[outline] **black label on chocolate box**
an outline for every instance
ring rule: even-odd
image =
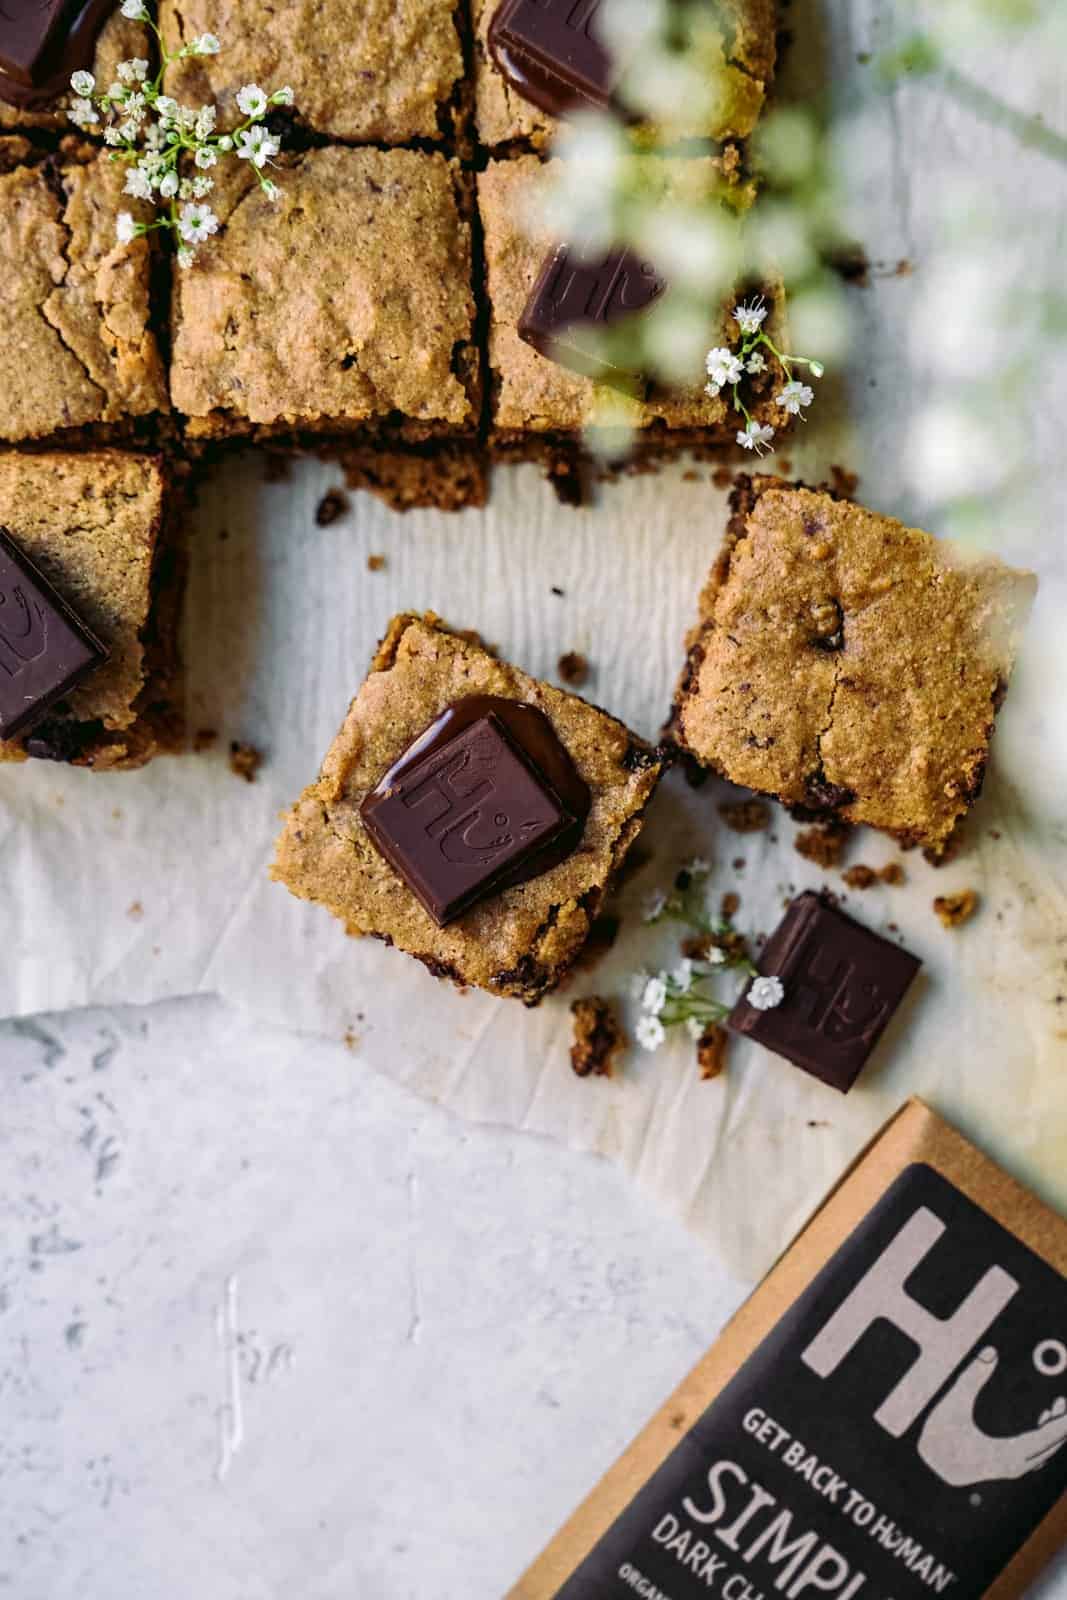
[[[662,1464],[558,1594],[559,1600],[694,1600],[711,1595],[732,1600],[915,1600],[929,1595],[978,1600],[1067,1488],[1067,1281],[930,1167],[916,1163],[905,1170]]]

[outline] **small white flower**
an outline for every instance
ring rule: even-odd
[[[179,174],[172,168],[162,176],[159,182],[159,193],[165,199],[173,198],[179,192]]]
[[[651,1015],[658,1016],[664,1007],[667,997],[667,988],[666,981],[661,973],[647,978],[641,998],[641,1007],[643,1011]]]
[[[122,142],[122,138],[117,128],[109,126],[104,131],[103,137],[106,145],[113,146],[119,146]]]
[[[721,388],[739,381],[743,370],[740,358],[726,347],[717,347],[708,352],[706,359],[706,369],[712,382]]]
[[[761,351],[754,351],[748,358],[745,365],[745,370],[751,374],[757,374],[763,372],[766,368],[766,360]]]
[[[721,385],[709,381],[705,386],[705,393],[713,399],[718,397],[721,392]]]
[[[691,1016],[686,1019],[685,1024],[686,1032],[693,1041],[698,1042],[702,1038],[705,1024],[698,1017]]]
[[[91,96],[95,88],[95,79],[92,73],[84,70],[78,70],[71,75],[70,84],[76,95],[83,97]]]
[[[146,109],[146,102],[144,94],[138,91],[132,91],[127,94],[123,109],[126,116],[132,120],[139,122],[143,119]]]
[[[665,1030],[659,1018],[650,1014],[644,1014],[638,1021],[635,1031],[638,1043],[646,1050],[653,1052],[663,1043],[665,1036]]]
[[[736,435],[736,441],[739,445],[748,450],[755,450],[757,454],[762,454],[769,449],[774,436],[774,429],[767,425],[762,425],[751,419],[743,430],[739,430]]]
[[[804,408],[810,406],[815,398],[812,388],[798,381],[794,380],[787,383],[784,388],[776,397],[776,403],[781,406],[789,413],[793,415],[802,415]]]
[[[280,141],[271,135],[267,129],[260,124],[240,133],[238,137],[237,154],[239,158],[249,160],[258,168],[262,168],[280,149]]]
[[[643,996],[650,974],[644,970],[638,970],[631,975],[629,986],[629,993],[632,1000],[639,1004]]]
[[[187,48],[192,55],[205,56],[218,54],[220,49],[220,41],[216,36],[210,33],[203,33],[192,40]]]
[[[122,138],[128,143],[132,143],[136,140],[140,126],[136,120],[128,120],[119,124],[119,132]]]
[[[191,189],[192,195],[196,198],[203,198],[214,189],[214,181],[204,176],[199,176],[193,179]]]
[[[233,138],[229,135],[222,135],[218,142],[218,147],[221,151],[230,152],[233,148]]]
[[[758,976],[752,982],[746,996],[748,1003],[756,1009],[762,1011],[773,1009],[780,1005],[784,997],[785,991],[781,979],[776,976]]]
[[[219,225],[218,218],[209,206],[192,202],[181,205],[178,222],[178,230],[183,240],[191,244],[200,243],[216,232]]]
[[[117,71],[119,80],[124,84],[129,84],[135,81],[131,69],[132,65],[132,61],[123,61],[118,66]]]
[[[77,97],[72,100],[68,112],[69,119],[77,126],[84,128],[96,124],[99,120],[98,113],[90,100],[83,97]]]
[[[181,106],[178,111],[178,121],[182,129],[191,133],[195,129],[199,113],[195,107]]]
[[[144,136],[144,141],[146,149],[154,152],[160,150],[163,146],[165,138],[164,129],[160,123],[151,123],[146,130]]]
[[[708,859],[697,856],[683,863],[683,870],[695,877],[701,877],[709,875],[711,870],[711,865]]]
[[[177,120],[179,113],[178,103],[171,96],[160,95],[155,102],[154,109],[161,122],[168,123]]]
[[[124,101],[127,91],[121,82],[115,80],[108,89],[106,98],[116,102],[120,102]]]
[[[690,958],[686,958],[681,961],[672,974],[673,982],[683,994],[688,993],[692,986],[693,980],[693,963]]]
[[[200,108],[197,112],[194,127],[195,137],[199,140],[205,140],[214,132],[217,114],[215,106],[208,105]]]
[[[181,246],[177,252],[177,260],[179,267],[184,269],[190,267],[193,263],[195,259],[195,251],[185,246]]]
[[[256,84],[246,84],[238,92],[236,98],[237,106],[245,117],[261,117],[266,112],[268,105],[268,98],[264,91]]]
[[[144,83],[148,75],[149,63],[146,58],[132,58],[120,66],[119,71],[120,76],[124,75],[121,69],[124,65],[128,72],[130,82]]]
[[[751,304],[737,304],[732,315],[742,333],[747,335],[757,333],[768,314],[768,310],[759,300]]]
[[[180,199],[185,200],[191,200],[194,196],[193,180],[187,178],[182,178],[178,186],[177,192]]]
[[[118,214],[116,221],[116,237],[119,243],[128,244],[135,238],[140,230],[131,213],[127,211],[123,211]]]
[[[667,897],[663,891],[657,890],[649,894],[645,899],[642,909],[642,920],[647,923],[655,921],[663,912],[666,906]]]
[[[825,374],[825,368],[823,364],[813,360],[808,362],[809,373],[815,378],[820,380]]]
[[[202,170],[211,169],[217,162],[217,152],[208,146],[196,151],[194,159],[196,166]]]
[[[706,958],[708,963],[713,966],[718,966],[725,965],[727,960],[725,952],[719,946],[712,946],[709,950]]]
[[[152,198],[154,184],[149,172],[139,163],[128,171],[123,191],[137,199],[148,200]]]
[[[278,105],[291,106],[294,102],[294,90],[289,86],[285,86],[273,92],[271,96],[271,102]]]
[[[123,0],[121,7],[121,14],[129,20],[148,20],[148,13],[142,0]]]
[[[265,197],[271,202],[276,202],[280,196],[281,191],[278,185],[269,179],[262,180],[262,191]]]

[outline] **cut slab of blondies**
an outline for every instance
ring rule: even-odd
[[[286,86],[293,89],[296,123],[336,140],[396,145],[414,140],[437,140],[455,131],[456,114],[464,97],[464,61],[455,0],[335,0],[327,7],[318,0],[289,0],[282,5],[256,0],[161,0],[160,21],[165,48],[174,56],[195,36],[212,31],[223,41],[219,55],[177,59],[167,68],[165,90],[182,103],[218,105],[220,127],[231,128],[244,119],[234,99],[240,85],[256,82],[268,93]]]
[[[223,225],[198,250],[195,267],[175,273],[171,395],[192,442],[246,435],[317,446],[333,438],[388,464],[391,452],[422,461],[440,448],[452,458],[465,441],[475,450],[480,403],[471,273],[470,227],[461,212],[463,174],[441,155],[413,151],[332,147],[285,159],[274,174],[280,193],[273,203],[262,193],[248,162],[223,166],[211,201]]]
[[[605,712],[498,659],[469,635],[453,632],[432,615],[395,617],[319,774],[288,814],[271,874],[299,897],[328,907],[354,935],[376,936],[420,959],[435,975],[535,1004],[562,979],[583,945],[610,882],[636,835],[663,768],[659,754]]]
[[[0,440],[13,444],[55,437],[65,443],[129,438],[150,427],[154,414],[166,409],[166,386],[153,326],[151,299],[151,249],[144,236],[124,245],[116,242],[116,220],[120,211],[139,208],[123,192],[125,169],[91,147],[68,140],[57,155],[45,159],[24,140],[0,140],[0,157],[25,161],[0,174],[0,262],[5,286],[0,298]]]
[[[794,810],[869,824],[938,857],[981,788],[995,719],[1013,667],[1018,637],[1036,589],[1036,578],[989,558],[972,558],[926,533],[828,494],[767,477],[738,478],[726,540],[700,599],[700,619],[688,638],[688,658],[676,692],[670,735],[682,750],[733,782],[777,798]]]
[[[9,450],[0,452],[0,525],[14,549],[47,583],[62,604],[107,652],[107,658],[17,737],[0,741],[0,763],[38,757],[104,770],[141,766],[155,754],[177,749],[181,740],[177,637],[183,570],[175,506],[162,463],[155,457],[110,450],[26,454]],[[10,697],[17,694],[20,675],[37,691],[40,662],[49,646],[49,608],[33,604],[39,626],[32,631],[18,579],[10,571],[0,591],[0,664]]]

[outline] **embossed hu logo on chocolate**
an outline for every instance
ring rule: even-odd
[[[519,336],[542,355],[581,374],[633,393],[643,388],[639,373],[615,350],[609,356],[602,346],[604,333],[645,310],[666,291],[666,282],[653,266],[628,249],[615,249],[596,262],[586,262],[565,246],[560,246],[545,260],[518,324]]]
[[[27,597],[21,585],[16,584],[8,589],[0,588],[0,668],[12,678],[45,651],[47,642],[47,619],[45,610],[38,601]]]
[[[411,758],[393,768],[364,801],[360,813],[373,842],[441,927],[505,884],[529,876],[542,851],[574,827],[575,817],[522,747],[511,736],[503,720],[491,711],[433,738],[420,760],[417,744]]]
[[[618,69],[598,36],[595,24],[602,0],[503,0],[492,18],[487,39],[494,63],[517,93],[550,115],[561,116],[580,106],[603,109],[609,106]]]

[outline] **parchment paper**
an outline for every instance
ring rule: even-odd
[[[264,877],[280,810],[312,778],[388,618],[396,609],[429,607],[481,634],[527,670],[551,678],[562,651],[584,651],[596,670],[585,692],[649,736],[662,723],[696,594],[723,527],[726,500],[706,465],[615,485],[592,511],[562,510],[532,468],[499,473],[488,513],[393,515],[365,497],[342,522],[320,530],[313,510],[337,471],[303,462],[286,482],[267,486],[259,459],[232,461],[205,486],[196,520],[187,632],[189,725],[219,730],[215,749],[109,779],[39,763],[0,772],[0,897],[8,922],[0,975],[0,1014],[213,990],[264,1019],[345,1039],[361,1060],[469,1118],[518,1126],[618,1160],[691,1223],[741,1276],[756,1276],[876,1126],[910,1093],[923,1094],[1061,1206],[1067,1205],[1067,864],[1063,613],[1067,594],[1061,430],[1053,412],[1033,422],[1033,475],[999,546],[1007,558],[1040,571],[1043,589],[963,858],[936,873],[912,853],[906,886],[848,895],[845,907],[882,931],[895,925],[925,971],[855,1092],[845,1100],[754,1045],[735,1044],[724,1079],[701,1083],[687,1040],[652,1055],[633,1052],[617,1080],[577,1081],[568,1068],[569,999],[581,992],[623,993],[631,970],[677,959],[677,932],[643,929],[635,905],[693,853],[715,859],[710,895],[741,893],[740,928],[768,933],[789,893],[826,880],[792,851],[793,824],[777,814],[771,832],[740,838],[718,825],[719,785],[693,793],[673,777],[660,793],[648,831],[655,858],[626,891],[624,933],[602,966],[536,1012],[434,982],[418,965],[375,944],[351,941],[325,912],[299,903]],[[872,262],[910,263],[850,292],[858,353],[847,381],[826,380],[814,418],[782,454],[811,482],[839,461],[860,473],[866,503],[938,530],[933,510],[912,478],[908,439],[929,380],[912,328],[927,255],[942,223],[937,174],[980,171],[992,210],[1032,186],[1034,223],[1004,231],[1002,270],[1058,288],[1059,260],[1048,255],[1048,216],[1064,214],[1065,169],[918,87],[863,104],[865,162],[857,165],[849,200]],[[855,87],[857,54],[889,42],[885,5],[832,6],[833,81]],[[973,886],[983,907],[969,927],[945,933],[930,910],[934,894]],[[257,782],[245,785],[226,766],[228,740],[249,739],[267,754]],[[887,841],[861,833],[848,858],[877,866],[895,855]],[[369,554],[386,555],[385,571],[367,571]],[[1047,117],[1065,124],[1063,95]]]

